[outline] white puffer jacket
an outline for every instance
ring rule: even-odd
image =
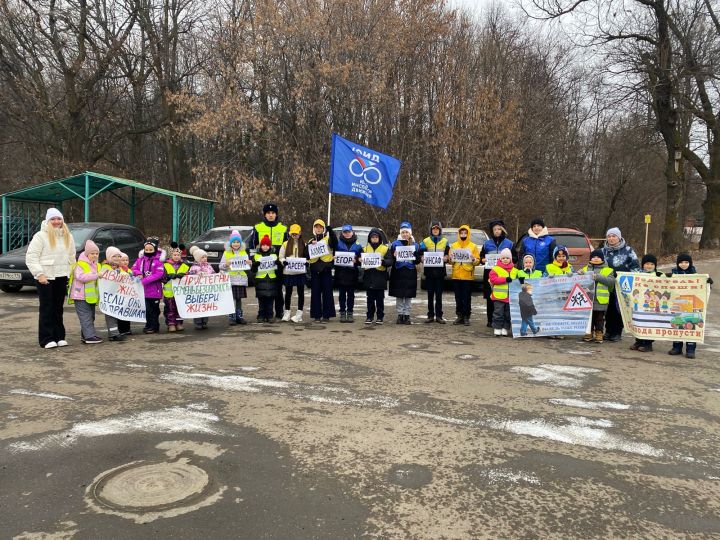
[[[26,258],[27,267],[36,280],[42,274],[49,280],[70,275],[75,259],[76,250],[74,240],[71,235],[69,245],[65,247],[63,228],[55,229],[44,220],[39,231],[35,234],[28,247]],[[50,248],[49,234],[56,234],[55,250]]]

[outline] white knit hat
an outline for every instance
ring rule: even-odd
[[[54,218],[59,218],[63,220],[64,222],[64,218],[62,214],[58,209],[54,208],[49,208],[46,213],[45,221],[49,221]]]
[[[202,257],[206,257],[207,256],[207,252],[196,246],[194,246],[190,249],[190,253],[193,257],[195,261],[199,263],[201,261]]]
[[[109,246],[106,250],[106,259],[110,260],[116,255],[121,255],[121,252],[117,247],[113,246]]]

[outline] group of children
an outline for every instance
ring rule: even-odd
[[[478,248],[471,240],[469,225],[459,227],[456,241],[450,243],[442,234],[442,226],[438,221],[431,224],[429,236],[417,243],[409,222],[401,222],[398,237],[388,245],[382,242],[381,230],[372,228],[365,246],[360,245],[351,224],[343,225],[339,236],[319,218],[313,224],[313,234],[306,243],[299,224],[290,225],[288,238],[276,252],[268,235],[261,238],[255,254],[250,255],[238,231],[231,232],[219,265],[219,271],[229,274],[235,309],[228,317],[231,325],[246,325],[241,300],[247,297],[248,272],[253,272],[258,306],[257,322],[272,322],[274,301],[284,285],[284,311],[281,320],[299,323],[303,320],[305,283],[309,272],[311,289],[310,316],[315,322],[327,322],[336,315],[332,284],[338,288],[341,323],[352,323],[356,291],[363,254],[375,254],[376,265],[363,268],[363,282],[367,298],[366,324],[383,324],[385,291],[396,298],[397,324],[410,324],[411,303],[417,292],[417,269],[426,252],[438,253],[443,265],[424,268],[428,299],[428,323],[444,323],[442,301],[446,275],[445,264],[451,264],[457,317],[453,324],[469,325],[472,286],[475,268],[484,261]],[[105,271],[129,273],[142,283],[145,295],[146,323],[143,332],[149,334],[160,332],[160,300],[164,302],[165,323],[169,333],[185,330],[173,293],[172,283],[186,275],[215,273],[206,252],[196,246],[191,249],[192,263],[183,259],[183,246],[172,242],[167,250],[160,249],[158,237],[149,237],[133,266],[128,268],[128,256],[112,246],[107,249],[105,261],[99,262],[99,247],[88,239],[70,278],[69,295],[80,321],[83,343],[92,344],[103,342],[94,328],[95,306],[98,301],[97,279]],[[568,251],[564,246],[554,246],[551,261],[542,269],[536,268],[534,254],[524,253],[519,269],[514,265],[512,249],[506,246],[499,250],[496,262],[487,275],[491,291],[492,325],[495,336],[510,336],[509,284],[516,279],[521,283],[521,335],[540,332],[532,317],[536,314],[531,298],[532,288],[526,279],[573,274]],[[592,275],[596,284],[590,332],[582,339],[587,342],[603,343],[604,320],[615,281],[614,271],[608,267],[602,248],[591,251],[589,263],[576,273]],[[129,322],[105,316],[110,341],[120,341],[131,333]],[[676,266],[669,275],[695,273],[690,255],[679,254]],[[655,255],[647,254],[642,259],[642,271],[660,275]],[[652,341],[637,339],[631,348],[641,352],[652,351]],[[346,266],[334,265],[335,252],[351,255],[352,263]],[[208,317],[192,319],[197,330],[207,329]],[[682,354],[683,342],[676,342],[670,351],[672,355]],[[695,343],[686,343],[686,357],[694,358]],[[291,310],[293,292],[297,294],[297,306],[294,316]]]

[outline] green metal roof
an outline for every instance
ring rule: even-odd
[[[88,181],[88,194],[90,198],[103,192],[128,187],[142,190],[162,195],[192,200],[212,203],[212,200],[156,187],[133,180],[106,175],[89,171],[67,178],[50,181],[1,195],[10,199],[45,202],[57,202],[77,198],[85,199],[86,189],[86,176]]]

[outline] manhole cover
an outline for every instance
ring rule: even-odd
[[[388,473],[389,480],[393,483],[408,488],[419,488],[432,482],[432,472],[428,467],[418,464],[399,464],[391,467]]]
[[[204,497],[211,488],[210,478],[204,470],[183,460],[174,462],[134,463],[112,470],[97,481],[92,492],[95,499],[105,506],[118,510],[137,512],[159,511],[191,504]]]

